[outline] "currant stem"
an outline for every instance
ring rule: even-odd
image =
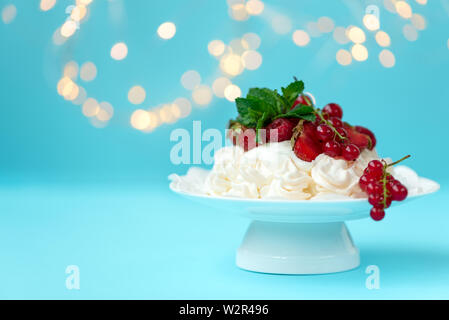
[[[324,123],[329,126],[340,139],[343,140],[344,140],[348,138],[342,136],[333,126],[331,123],[324,118],[319,110],[318,110],[314,108],[315,113],[319,116]]]
[[[388,164],[387,163],[387,167],[393,166],[411,157],[411,155],[406,155],[408,156],[405,156],[402,158],[392,163]]]

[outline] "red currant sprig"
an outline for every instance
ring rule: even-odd
[[[368,194],[368,201],[373,207],[369,213],[373,220],[378,221],[382,220],[385,215],[385,209],[389,207],[393,201],[403,201],[407,196],[408,192],[406,187],[399,181],[394,178],[391,174],[387,172],[388,167],[396,165],[411,156],[407,155],[399,160],[392,163],[388,164],[383,160],[374,160],[370,161],[359,181],[359,185],[362,190]]]

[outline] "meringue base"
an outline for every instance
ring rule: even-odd
[[[359,250],[355,247],[350,234],[344,222],[322,223],[282,223],[253,221],[249,227],[242,243],[237,252],[236,261],[237,266],[246,270],[265,273],[282,274],[319,274],[340,272],[350,270],[359,266],[360,262]]]

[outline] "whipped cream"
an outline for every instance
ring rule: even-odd
[[[310,162],[303,161],[296,156],[292,150],[290,140],[278,143],[270,143],[257,147],[245,153],[240,146],[227,146],[216,152],[214,166],[205,181],[205,192],[211,195],[255,198],[304,200],[313,198],[346,197],[365,197],[358,185],[358,181],[369,161],[379,158],[375,150],[364,150],[356,161],[350,162],[335,159],[324,154],[319,155],[314,161]]]

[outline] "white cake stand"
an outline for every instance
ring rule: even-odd
[[[184,181],[172,178],[171,190],[187,198],[202,204],[232,213],[238,213],[251,219],[252,221],[237,252],[236,259],[237,266],[243,269],[258,272],[280,274],[318,274],[339,272],[353,269],[359,266],[360,260],[359,250],[354,243],[347,227],[345,221],[369,217],[370,206],[366,199],[330,200],[279,200],[247,199],[209,196],[191,190]],[[409,197],[404,202],[394,202],[394,205],[405,203],[422,196],[435,192],[440,188],[437,182],[419,177],[423,192]],[[188,183],[201,183],[201,181],[192,181]]]

